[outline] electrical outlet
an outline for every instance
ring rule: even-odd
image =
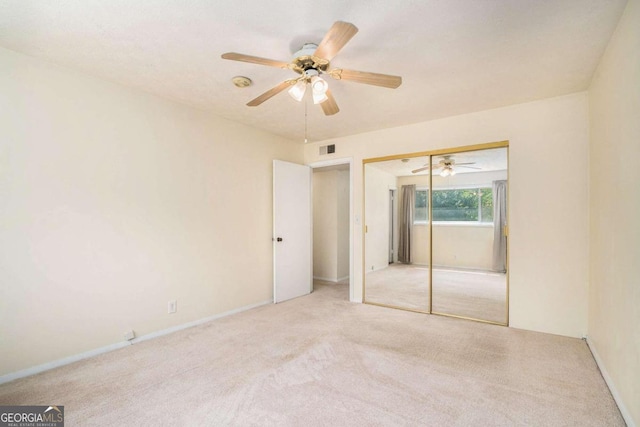
[[[168,302],[168,313],[171,314],[176,313],[177,311],[177,301],[175,300],[173,300]]]
[[[125,331],[124,336],[125,340],[129,341],[135,338],[135,334],[133,330],[130,330],[126,332]]]

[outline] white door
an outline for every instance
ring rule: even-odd
[[[311,167],[277,160],[273,160],[273,181],[274,233],[273,237],[274,245],[274,302],[277,303],[308,294],[312,291],[312,230]]]

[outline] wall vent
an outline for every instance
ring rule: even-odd
[[[322,155],[331,154],[335,153],[335,144],[330,144],[332,145],[320,146],[319,149],[319,154]]]

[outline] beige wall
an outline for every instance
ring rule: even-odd
[[[330,281],[336,281],[344,279],[349,276],[349,171],[330,170],[324,171],[316,169],[313,173],[313,276],[318,279]]]
[[[640,426],[640,122],[640,0],[630,0],[626,9],[594,76],[589,92],[591,133],[590,154],[590,286],[588,335],[590,344],[599,357],[603,373],[613,386],[612,390],[623,403],[622,408],[631,426],[630,418]]]
[[[335,189],[337,178],[337,171],[323,171],[313,170],[313,274],[314,278],[326,280],[335,280],[337,275],[337,258],[336,254],[337,248],[337,199]]]
[[[350,172],[348,171],[338,171],[337,188],[337,199],[338,197],[337,214],[338,219],[337,222],[337,256],[338,260],[337,267],[337,276],[338,280],[343,280],[349,277],[350,273],[350,181]]]
[[[492,261],[494,230],[492,225],[453,225],[433,224],[433,231],[434,235],[433,242],[433,261],[435,267],[454,267],[492,271]],[[414,258],[414,264],[429,265],[428,225],[416,224],[412,230]]]
[[[492,270],[494,229],[492,225],[457,225],[433,224],[433,257],[434,267],[455,267],[488,271]]]
[[[514,327],[578,337],[583,336],[587,330],[588,253],[588,170],[588,98],[585,92],[545,100],[330,140],[305,146],[305,163],[340,157],[354,157],[354,218],[356,223],[363,213],[362,198],[362,174],[357,165],[365,158],[498,141],[509,140],[510,218],[510,324]],[[355,295],[362,295],[362,228],[356,225],[354,236],[354,276]],[[318,156],[318,144],[336,143],[336,155]],[[571,167],[566,167],[566,159],[570,159]]]
[[[272,300],[272,158],[302,162],[302,148],[298,144],[190,108],[0,49],[0,281],[0,375],[123,341],[123,332],[132,329],[140,336],[244,306]],[[178,313],[167,315],[167,301],[178,301]]]

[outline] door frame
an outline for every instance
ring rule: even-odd
[[[354,294],[354,202],[353,197],[354,193],[353,188],[354,176],[353,157],[347,157],[343,158],[339,158],[314,162],[306,165],[313,169],[331,166],[349,164],[349,300],[352,302],[362,302],[360,298],[357,298]],[[312,224],[314,220],[312,217]]]
[[[394,264],[396,257],[396,250],[395,246],[397,213],[396,196],[397,188],[390,188],[389,191],[389,248],[388,250],[389,254],[389,264]]]

